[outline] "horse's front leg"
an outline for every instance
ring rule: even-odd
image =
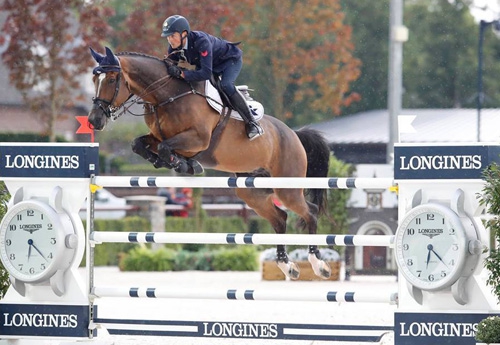
[[[192,159],[183,157],[175,152],[187,153],[193,155],[208,148],[209,140],[209,136],[204,136],[204,139],[195,131],[191,129],[180,133],[159,143],[158,146],[158,155],[160,159],[169,163],[178,173],[199,174],[203,172],[203,167],[196,161]]]
[[[162,168],[160,167],[173,168],[164,161],[162,160],[160,158],[153,150],[155,150],[158,144],[156,140],[152,135],[148,134],[137,138],[133,140],[132,145],[132,151],[145,159],[154,165],[155,168]]]

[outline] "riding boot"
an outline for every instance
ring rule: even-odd
[[[233,95],[229,97],[230,101],[232,105],[235,109],[241,116],[245,123],[245,127],[247,136],[251,141],[264,134],[264,130],[253,118],[250,112],[250,110],[243,96],[237,90]]]

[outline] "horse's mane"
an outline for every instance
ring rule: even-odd
[[[120,56],[137,56],[152,59],[156,60],[161,62],[162,60],[160,58],[150,55],[142,53],[136,52],[130,52],[124,51],[126,52],[120,52],[115,55]]]

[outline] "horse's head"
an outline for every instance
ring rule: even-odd
[[[91,47],[90,50],[92,56],[99,65],[93,69],[93,80],[95,87],[95,95],[93,99],[93,106],[88,116],[89,123],[97,130],[102,130],[105,126],[108,120],[112,115],[130,96],[130,92],[124,78],[122,78],[122,72],[119,60],[107,46],[106,49],[106,55],[102,55],[96,52]]]

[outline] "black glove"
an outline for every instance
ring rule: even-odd
[[[169,75],[170,75],[176,78],[181,78],[181,73],[182,73],[181,69],[178,66],[174,65],[170,65],[172,66],[168,66],[167,70]]]

